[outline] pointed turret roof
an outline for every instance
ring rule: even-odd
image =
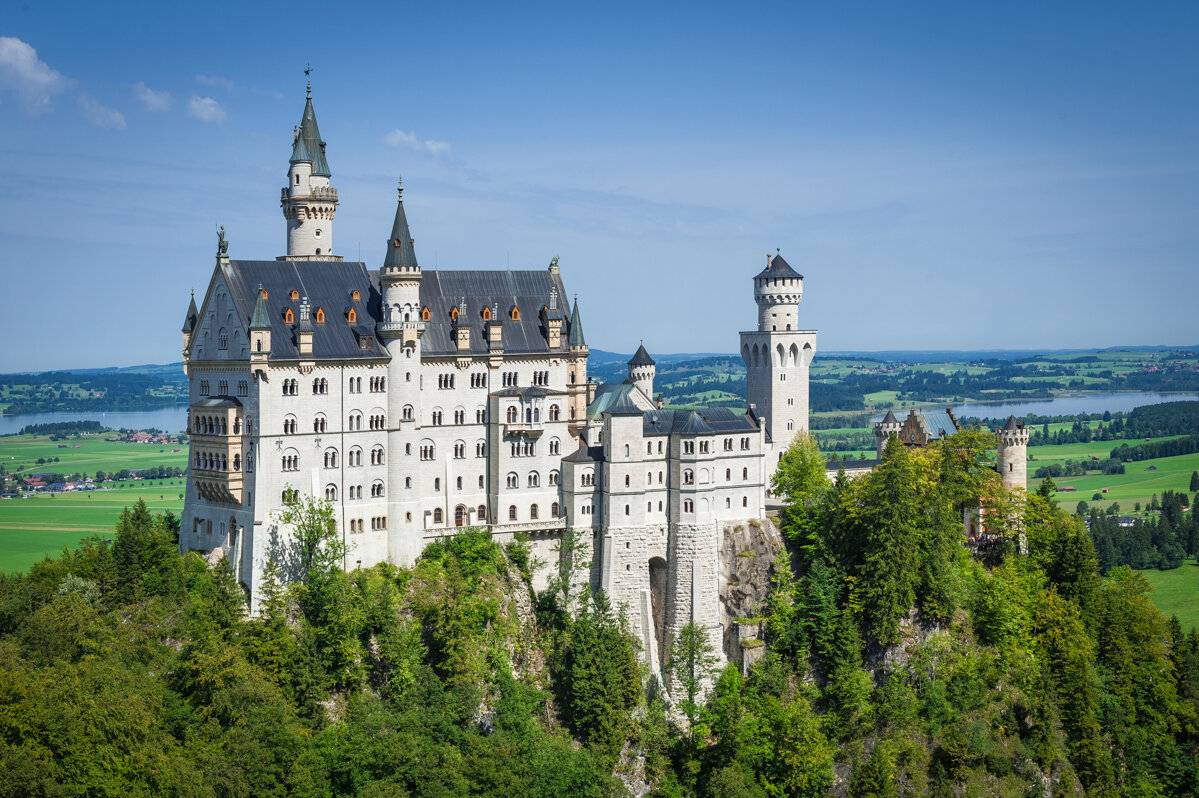
[[[568,340],[568,346],[573,347],[579,347],[586,346],[581,320],[578,300],[576,295],[574,301],[570,324]]]
[[[880,423],[887,424],[894,424],[898,423],[898,421],[894,414],[890,409]]]
[[[331,177],[331,172],[324,153],[324,143],[321,138],[313,106],[311,95],[311,86],[309,82],[306,103],[290,162],[312,162],[312,175]]]
[[[194,293],[193,291],[189,304],[184,324],[182,328],[182,332],[189,333],[194,331],[198,318],[198,310],[194,300]]]
[[[402,199],[402,181],[397,189],[398,193],[397,208],[383,266],[387,268],[418,268],[418,265]]]
[[[1005,430],[1012,430],[1019,429],[1021,425],[1017,420],[1014,415],[1010,415],[1006,423],[1003,428]]]
[[[649,355],[642,343],[632,358],[628,362],[628,366],[651,366],[656,365],[655,362]]]
[[[757,278],[796,279],[803,279],[803,276],[795,271],[780,254],[776,254],[773,258],[770,259],[767,267],[755,277]]]
[[[265,299],[263,295],[262,285],[259,283],[258,296],[250,323],[249,330],[260,330],[264,329],[269,330],[271,326],[269,313]]]

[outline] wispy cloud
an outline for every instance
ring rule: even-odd
[[[430,154],[435,156],[448,152],[451,146],[448,142],[432,140],[421,140],[415,133],[396,129],[387,134],[383,139],[388,145],[399,147],[406,147],[413,150]]]
[[[12,37],[0,37],[0,91],[12,91],[18,96],[26,113],[37,114],[50,110],[52,98],[70,86],[71,81],[39,59],[35,49],[23,40]]]
[[[226,111],[217,101],[210,97],[201,97],[193,95],[189,100],[187,114],[202,121],[220,123],[224,121],[227,115]]]
[[[196,82],[202,85],[217,87],[233,93],[238,91],[238,86],[232,81],[226,78],[218,76],[211,76],[202,74],[198,74],[195,79]]]
[[[197,74],[195,80],[198,84],[221,89],[231,94],[238,94],[242,92],[279,99],[284,98],[280,92],[261,89],[249,86],[242,86],[227,78],[220,76]]]
[[[169,91],[158,91],[148,88],[143,81],[134,85],[134,94],[148,112],[164,112],[169,110],[173,102],[173,98]]]
[[[123,114],[113,109],[104,106],[88,94],[80,92],[77,97],[78,104],[85,118],[93,124],[104,129],[121,130],[125,129],[126,123]]]

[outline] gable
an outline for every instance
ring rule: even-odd
[[[189,359],[199,361],[246,360],[249,354],[248,332],[246,326],[246,320],[231,290],[227,276],[219,265],[215,270],[198,315],[197,325],[189,346]]]

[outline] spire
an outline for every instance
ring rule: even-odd
[[[312,175],[329,177],[331,173],[325,154],[325,144],[321,139],[311,97],[311,85],[309,80],[306,103],[299,129],[293,148],[293,152],[290,159],[291,163],[306,161],[312,163]]]
[[[397,188],[398,195],[397,208],[384,262],[383,267],[397,269],[404,268],[419,269],[404,209],[402,195],[402,179]]]
[[[574,303],[571,317],[568,341],[568,346],[572,348],[586,346],[579,309],[579,305],[576,294],[574,298]]]
[[[263,287],[261,283],[258,284],[258,298],[250,322],[250,330],[269,329],[271,328],[269,313],[264,296]]]
[[[656,365],[654,360],[650,357],[642,342],[635,354],[628,362],[628,366],[651,366]]]
[[[193,289],[184,324],[182,328],[182,332],[189,333],[194,331],[198,318],[198,310],[194,300],[194,291]]]

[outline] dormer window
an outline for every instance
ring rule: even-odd
[[[300,296],[299,291],[293,288],[290,293],[290,299],[294,301],[299,300]]]
[[[318,307],[315,313],[315,322],[321,324],[325,323],[325,314],[322,308]]]
[[[355,301],[360,300],[361,295],[359,290],[356,289],[351,292],[351,298]]]
[[[491,311],[489,307],[484,306],[482,313],[482,317],[483,321],[490,321],[492,317]]]
[[[457,322],[459,317],[459,310],[456,306],[450,310],[450,317],[452,321]]]
[[[260,292],[260,296],[265,300],[269,298],[269,294],[267,290],[263,288]]]
[[[427,322],[431,320],[431,313],[428,307],[426,305],[421,312],[421,320]]]
[[[356,309],[351,308],[347,314],[347,321],[350,323],[355,323],[357,319]]]
[[[287,308],[284,315],[284,319],[286,323],[290,324],[294,323],[294,314],[291,308]]]
[[[514,321],[520,321],[520,312],[518,307],[514,305],[511,309],[510,314],[510,318]]]

